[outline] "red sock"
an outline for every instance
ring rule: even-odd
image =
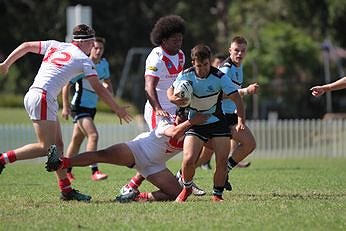
[[[139,195],[140,198],[147,200],[149,200],[149,192],[141,192]]]
[[[0,163],[1,165],[5,165],[6,164],[4,154],[3,152],[0,156]]]
[[[14,151],[12,150],[9,151],[1,154],[3,155],[0,156],[0,164],[6,165],[4,164],[15,162],[16,160],[16,155]]]
[[[63,157],[62,160],[62,167],[63,169],[68,168],[72,167],[71,166],[71,160],[72,159]]]
[[[133,177],[132,178],[128,184],[129,187],[136,189],[140,186],[143,181],[143,180],[141,177],[140,179],[135,176]]]
[[[58,185],[60,189],[61,192],[67,193],[72,191],[72,189],[70,181],[68,178],[64,178],[66,179],[59,179],[58,181]]]
[[[149,192],[141,192],[138,196],[134,198],[134,201],[141,202],[145,202],[150,201],[149,194]]]

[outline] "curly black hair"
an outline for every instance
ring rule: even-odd
[[[179,33],[184,34],[185,32],[185,22],[183,18],[177,15],[168,15],[170,16],[165,16],[160,18],[155,24],[152,30],[150,35],[150,39],[153,45],[157,46],[161,45],[163,39],[169,38],[172,34]]]

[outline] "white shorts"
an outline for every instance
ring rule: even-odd
[[[26,94],[24,98],[24,105],[27,112],[31,120],[44,120],[57,121],[58,105],[58,103],[56,99],[48,94],[45,90],[38,88],[31,88]]]
[[[153,109],[149,102],[147,101],[145,105],[144,114],[144,118],[148,126],[150,131],[152,131],[157,125],[162,118],[162,116],[156,116],[156,112]],[[166,111],[172,116],[174,116],[177,107],[175,106],[172,107],[163,109]]]
[[[133,141],[126,142],[127,146],[129,147],[132,152],[135,159],[135,164],[134,168],[143,176],[146,178],[151,175],[159,172],[167,168],[164,159],[163,161],[159,163],[157,162],[153,162],[150,157],[145,154],[146,152],[142,149],[140,143],[135,140]]]

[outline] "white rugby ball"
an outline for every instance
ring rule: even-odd
[[[186,80],[183,80],[179,81],[174,89],[174,95],[178,97],[186,99],[186,103],[184,105],[180,105],[178,106],[184,107],[188,106],[191,102],[192,97],[193,93],[193,88],[190,82]]]

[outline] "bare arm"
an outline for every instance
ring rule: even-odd
[[[178,97],[174,95],[174,89],[172,86],[168,88],[167,91],[167,96],[170,102],[174,103],[175,101]]]
[[[239,93],[236,90],[236,92],[230,95],[226,96],[226,98],[228,98],[232,100],[236,105],[237,109],[238,121],[238,125],[237,123],[236,127],[237,130],[246,128],[245,127],[245,111],[244,107],[243,102]]]
[[[163,110],[159,101],[156,89],[157,83],[158,85],[159,78],[149,76],[145,76],[145,92],[148,100],[154,110],[155,110],[156,114],[156,115],[165,116],[169,116],[169,114],[165,111]]]
[[[200,113],[197,113],[194,117],[181,123],[176,126],[172,126],[164,131],[164,134],[167,136],[172,137],[177,139],[178,138],[182,136],[187,129],[194,125],[202,124],[203,123],[207,121],[209,117],[209,115]]]
[[[112,84],[112,83],[111,79],[107,79],[103,81],[103,86],[112,94],[110,95],[114,95]]]
[[[316,96],[320,96],[327,92],[331,91],[338,90],[346,88],[346,76],[334,82],[320,86],[315,86],[310,89],[312,91],[312,95],[318,97]]]
[[[0,63],[0,73],[5,74],[7,74],[10,67],[10,66],[20,58],[29,52],[35,53],[39,53],[40,46],[40,42],[36,41],[32,42],[25,42],[20,45],[14,50],[11,53],[6,59],[4,62]]]
[[[120,119],[120,123],[122,123],[122,119],[123,119],[128,123],[132,120],[132,116],[127,112],[126,107],[119,107],[118,105],[113,98],[109,91],[106,90],[100,82],[97,76],[91,76],[86,79],[90,82],[90,83],[92,87],[95,91],[98,96],[104,101],[119,118]]]
[[[69,99],[69,92],[72,85],[69,83],[68,83],[63,87],[62,92],[62,101],[63,105],[62,112],[62,117],[67,120],[69,116],[71,113],[71,111]]]

